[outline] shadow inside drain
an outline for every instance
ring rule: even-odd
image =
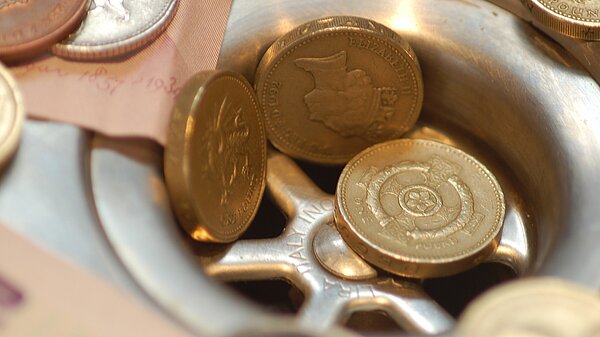
[[[248,229],[240,239],[242,240],[251,239],[255,239],[274,238],[279,236],[283,231],[286,225],[286,218],[278,207],[269,196],[267,191],[265,191],[262,201],[255,217]]]
[[[516,278],[515,272],[509,267],[499,263],[486,263],[460,274],[442,278],[428,279],[423,282],[423,286],[426,292],[445,309],[453,316],[457,318],[471,301],[487,290],[502,283]]]
[[[292,314],[297,313],[299,309],[304,301],[304,296],[298,289],[283,280],[269,280],[267,281],[261,281],[227,282],[227,285],[235,291],[248,299],[261,305],[268,311],[279,313],[287,313]]]
[[[338,180],[344,167],[345,166],[327,166],[305,162],[299,161],[295,161],[298,165],[311,179],[320,189],[329,194],[333,194],[334,196]]]

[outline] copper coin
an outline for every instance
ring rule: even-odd
[[[4,61],[13,61],[32,56],[47,49],[51,45],[61,40],[77,28],[89,5],[89,0],[46,0],[42,1],[30,0],[0,0],[0,59]]]

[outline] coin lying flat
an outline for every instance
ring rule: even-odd
[[[502,337],[600,337],[600,298],[597,293],[566,282],[558,279],[545,278],[516,281],[493,289],[470,304],[458,322],[457,336],[466,337],[477,336]]]
[[[526,7],[530,10],[532,14],[537,20],[556,31],[560,33],[571,37],[588,40],[600,40],[600,0],[521,0]]]
[[[25,114],[21,95],[16,86],[16,82],[5,67],[0,64],[0,168],[4,165],[17,148],[19,141]]]
[[[177,0],[92,0],[87,16],[78,30],[63,41],[53,46],[52,52],[57,55],[68,58],[79,59],[97,59],[118,56],[139,48],[152,41],[164,31],[175,14],[178,2]]]
[[[412,127],[420,114],[423,97],[423,82],[417,58],[408,43],[387,27],[368,19],[344,16],[323,18],[303,24],[280,38],[270,47],[261,61],[257,70],[255,85],[265,118],[269,140],[281,151],[296,158],[319,163],[334,164],[345,163],[363,149],[385,140],[397,138]]]
[[[267,143],[264,126],[255,95],[247,81],[240,75],[233,72],[214,71],[198,73],[188,81],[177,98],[173,111],[165,149],[164,166],[166,182],[176,214],[182,227],[197,241],[230,242],[238,238],[247,229],[256,213],[264,191],[266,182],[266,163]]]
[[[389,272],[408,277],[436,277],[458,273],[476,265],[493,252],[497,246],[504,218],[505,206],[503,193],[493,174],[474,158],[460,150],[434,141],[402,139],[379,144],[365,150],[350,161],[342,172],[337,186],[335,215],[337,228],[350,247],[369,262]]]
[[[54,43],[64,38],[76,28],[85,13],[88,6],[88,0],[46,0],[42,1],[30,0],[0,0],[0,60],[7,61],[15,61],[19,59],[32,56],[45,50]]]

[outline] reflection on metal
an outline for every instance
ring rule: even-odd
[[[349,281],[327,272],[320,264],[313,253],[313,237],[324,227],[329,227],[333,217],[333,197],[322,192],[304,174],[290,158],[272,151],[269,156],[267,174],[268,188],[274,200],[283,210],[289,219],[287,227],[280,237],[273,239],[238,241],[231,246],[226,253],[212,258],[199,258],[208,275],[225,280],[260,280],[278,278],[285,278],[304,292],[307,301],[300,310],[299,317],[300,323],[308,328],[328,328],[350,316],[353,312],[378,309],[386,311],[405,331],[434,334],[446,331],[453,325],[453,319],[436,303],[427,296],[416,282],[399,279],[383,278],[373,278],[361,281]]]
[[[528,241],[526,225],[513,207],[508,207],[506,213],[505,220],[500,243],[495,252],[488,260],[488,262],[497,262],[502,263],[512,268],[519,277],[525,274],[530,263],[531,253],[533,250]]]
[[[316,257],[320,264],[329,272],[341,278],[351,280],[364,280],[376,277],[378,273],[353,251],[348,247],[339,233],[333,225],[323,225],[316,233],[312,246]]]
[[[369,2],[349,0],[342,3],[319,0],[296,1],[292,0],[258,2],[249,0],[241,0],[234,3],[219,62],[219,67],[242,71],[251,81],[262,53],[274,39],[302,22],[322,16],[339,14],[365,16],[390,26],[395,22],[412,22],[396,26],[412,45],[419,58],[426,83],[423,122],[431,126],[445,125],[468,138],[474,139],[475,149],[487,153],[506,166],[507,177],[522,196],[532,219],[514,221],[516,229],[535,221],[537,231],[517,229],[507,236],[498,253],[512,249],[511,254],[501,254],[523,273],[553,275],[600,288],[600,246],[592,233],[599,227],[600,211],[597,202],[600,189],[600,124],[600,88],[575,59],[556,44],[515,16],[483,0],[442,1],[436,0],[386,0]],[[265,312],[236,298],[202,273],[178,239],[176,225],[164,196],[160,159],[148,159],[148,155],[157,156],[161,150],[147,144],[138,144],[123,152],[126,141],[113,141],[110,147],[104,141],[93,144],[90,166],[92,187],[101,223],[121,261],[145,291],[165,310],[201,334],[218,336],[266,323]],[[304,320],[311,312],[318,315],[315,321],[336,317],[334,308],[322,307],[323,311],[311,309],[320,305],[308,294],[308,301],[302,312]],[[299,207],[290,199],[278,198],[286,213]],[[398,284],[376,285],[381,292],[398,292]],[[234,257],[236,250],[253,243],[240,241],[225,256]],[[432,324],[422,311],[417,326]],[[396,305],[381,301],[376,308],[370,303],[364,310]],[[264,263],[272,263],[274,257],[263,249]],[[294,275],[293,269],[282,264],[281,271]],[[521,242],[523,232],[528,238],[527,250]],[[527,259],[522,253],[534,251]],[[529,232],[535,233],[533,245]],[[327,215],[319,215],[323,224]],[[219,271],[216,265],[211,272]]]

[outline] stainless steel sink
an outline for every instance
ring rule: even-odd
[[[518,17],[484,0],[416,0],[342,1],[311,0],[299,2],[291,0],[267,1],[235,0],[217,67],[239,71],[252,82],[256,67],[263,53],[276,38],[302,22],[329,15],[354,15],[368,17],[389,26],[409,40],[420,61],[425,83],[424,109],[418,126],[408,137],[435,139],[458,146],[487,164],[498,177],[507,196],[507,213],[501,246],[488,262],[504,264],[512,269],[516,277],[549,275],[573,281],[595,289],[600,289],[600,246],[596,243],[600,233],[600,209],[597,205],[600,191],[600,86],[565,49]],[[65,198],[88,197],[94,213],[77,215],[89,230],[75,235],[85,240],[92,238],[99,254],[95,254],[87,247],[41,236],[34,228],[46,226],[41,219],[25,219],[23,212],[36,205],[31,199],[37,197],[34,193],[18,192],[16,200],[9,201],[7,195],[17,189],[13,180],[27,187],[26,176],[18,173],[27,165],[48,165],[36,158],[22,158],[25,153],[42,151],[44,146],[59,147],[63,142],[32,142],[28,140],[40,129],[55,130],[61,126],[31,123],[26,126],[25,140],[18,157],[0,185],[0,214],[9,214],[7,221],[42,242],[75,257],[82,264],[157,305],[168,315],[204,336],[226,336],[236,332],[285,326],[289,321],[233,291],[216,278],[210,277],[210,264],[219,260],[201,258],[209,251],[228,249],[221,247],[204,247],[187,241],[172,215],[162,173],[162,148],[148,141],[110,138],[70,130],[66,141],[71,148],[86,147],[80,152],[56,155],[63,161],[71,163],[69,175],[81,175],[82,179],[65,190]],[[415,312],[425,318],[413,331],[429,331],[424,326],[437,326],[441,332],[450,323],[429,312]],[[50,171],[46,179],[54,181],[61,179],[61,172]],[[319,180],[319,169],[308,168],[310,178]],[[42,193],[57,193],[60,187],[54,186]],[[80,252],[92,255],[88,260],[76,256]],[[310,329],[311,325],[301,318],[302,326]],[[334,185],[335,175],[324,178]],[[230,280],[225,271],[217,276]],[[316,324],[322,331],[330,326]],[[400,329],[389,334],[402,335]],[[291,170],[301,170],[290,163]],[[370,310],[382,309],[370,305]],[[419,286],[421,281],[410,281]]]

